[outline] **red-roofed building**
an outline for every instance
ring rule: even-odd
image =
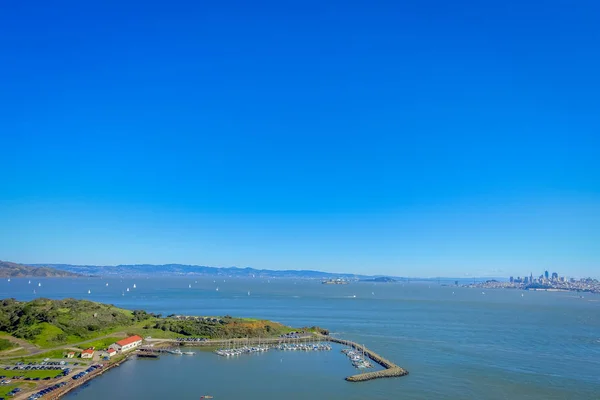
[[[112,345],[110,347],[119,351],[125,352],[139,346],[141,346],[143,340],[140,336],[136,335],[135,335],[119,341]]]
[[[92,349],[85,349],[87,350],[83,350],[81,354],[81,358],[92,358],[94,354],[94,350]]]
[[[117,353],[116,349],[115,349],[111,347],[111,348],[108,349],[107,352],[108,357],[111,357],[117,354]]]

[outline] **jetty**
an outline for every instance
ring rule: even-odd
[[[371,350],[367,349],[356,343],[348,340],[335,338],[328,336],[321,336],[323,340],[327,340],[331,342],[349,346],[359,351],[363,351],[365,355],[385,369],[380,371],[368,372],[354,375],[346,377],[345,379],[350,382],[361,382],[381,378],[400,377],[408,375],[408,371],[400,367]]]

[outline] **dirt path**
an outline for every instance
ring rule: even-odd
[[[29,352],[33,352],[39,349],[38,348],[38,347],[22,339],[21,339],[8,335],[4,336],[2,336],[2,338],[6,339],[13,343],[17,344],[21,349],[23,348]],[[2,355],[0,355],[0,358],[2,358],[4,354],[16,351],[18,349],[12,349],[5,352],[2,352]]]

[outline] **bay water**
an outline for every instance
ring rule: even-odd
[[[406,377],[355,383],[345,382],[344,377],[357,372],[337,346],[330,352],[289,352],[273,351],[227,359],[198,348],[195,357],[162,355],[158,360],[132,359],[71,393],[65,398],[81,400],[146,398],[151,399],[197,399],[206,394],[222,399],[451,399],[600,399],[600,295],[563,292],[528,292],[513,290],[482,290],[425,283],[382,283],[362,282],[345,285],[324,285],[317,281],[303,280],[210,278],[206,277],[153,277],[149,278],[57,278],[4,280],[0,282],[0,296],[28,300],[39,297],[88,299],[130,309],[143,309],[153,313],[214,316],[223,315],[269,319],[297,327],[317,325],[329,329],[333,335],[362,343],[409,371]]]

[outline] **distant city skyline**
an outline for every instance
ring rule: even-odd
[[[571,7],[554,0],[539,4],[509,1],[492,5],[471,0],[457,7],[435,0],[430,4],[400,2],[302,3],[268,2],[260,7],[189,1],[166,7],[153,4],[76,2],[62,8],[48,2],[6,4],[0,14],[4,36],[0,109],[0,259],[29,263],[114,264],[171,263],[280,269],[299,269],[415,277],[506,277],[548,269],[573,277],[600,276],[600,99],[597,6]]]

